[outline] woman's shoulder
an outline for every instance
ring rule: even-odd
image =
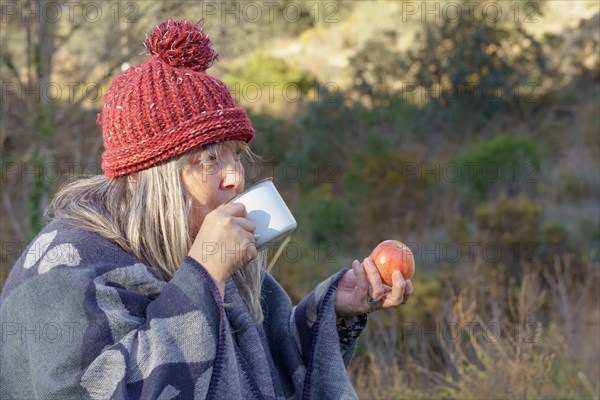
[[[149,273],[149,269],[138,260],[126,252],[116,243],[96,233],[68,225],[58,220],[51,220],[30,243],[12,268],[3,291],[3,297],[13,289],[29,281],[35,281],[37,285],[51,284],[56,285],[67,281],[71,284],[77,284],[86,285],[102,276],[109,274],[113,271],[132,266],[142,269]]]
[[[28,269],[37,267],[38,273],[45,273],[56,267],[66,266],[71,267],[79,266],[83,268],[102,268],[111,268],[139,261],[120,247],[117,243],[101,236],[97,233],[76,227],[59,220],[51,220],[32,242],[22,257],[23,266]]]

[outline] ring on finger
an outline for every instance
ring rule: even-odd
[[[372,298],[369,296],[368,299],[368,303],[371,307],[372,306],[378,303],[379,300]]]

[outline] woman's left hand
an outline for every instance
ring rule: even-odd
[[[340,318],[348,318],[377,310],[383,308],[389,308],[404,304],[408,301],[413,291],[413,286],[411,280],[405,280],[399,271],[394,272],[393,277],[393,285],[391,289],[381,281],[381,278],[372,260],[367,256],[362,264],[355,260],[352,266],[352,270],[347,271],[339,281],[336,294],[335,307],[336,314]]]

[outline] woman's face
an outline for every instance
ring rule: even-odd
[[[182,174],[183,182],[192,197],[192,211],[191,215],[194,231],[198,230],[207,214],[221,205],[226,203],[239,193],[243,191],[245,182],[243,166],[241,162],[241,147],[234,142],[218,146],[218,152],[216,146],[211,146],[195,155],[191,156],[189,163],[183,167]]]

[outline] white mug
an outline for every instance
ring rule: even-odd
[[[247,213],[247,218],[255,224],[256,228],[254,233],[256,240],[256,247],[259,248],[267,244],[273,244],[283,239],[297,227],[297,223],[281,196],[276,189],[271,178],[267,178],[258,182],[235,197],[229,202],[237,202],[245,205]]]

